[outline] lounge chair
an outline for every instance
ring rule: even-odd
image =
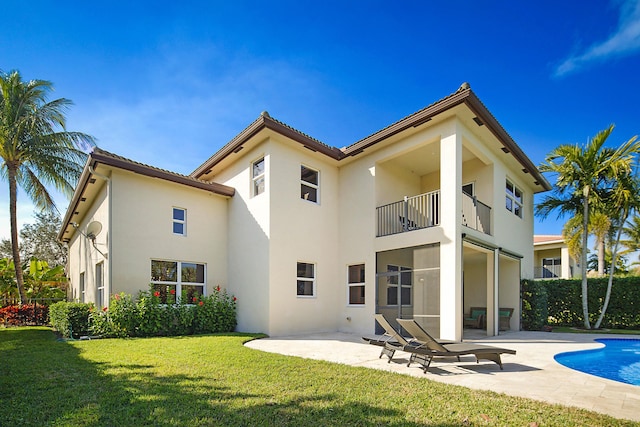
[[[409,363],[416,361],[422,364],[424,372],[426,373],[433,357],[458,357],[458,361],[461,355],[474,355],[478,363],[480,359],[492,361],[499,365],[501,370],[503,369],[500,354],[517,354],[514,350],[507,349],[484,345],[469,343],[439,343],[434,339],[417,323],[412,319],[397,319],[398,323],[413,337],[412,345],[406,347],[401,350],[412,353]],[[411,352],[413,348],[418,348],[421,350],[415,354]],[[424,347],[428,348],[429,352],[424,351]],[[419,344],[419,347],[414,347]]]
[[[405,351],[414,354],[419,354],[423,352],[428,355],[431,351],[426,347],[417,342],[409,341],[398,332],[393,327],[382,314],[376,314],[374,317],[376,321],[385,331],[382,339],[362,337],[362,339],[370,344],[380,346],[382,347],[379,357],[380,359],[384,354],[389,358],[388,363],[390,363],[392,358],[396,351]],[[454,343],[451,341],[437,341],[440,343]]]

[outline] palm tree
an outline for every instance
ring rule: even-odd
[[[74,186],[82,170],[86,155],[79,147],[83,143],[94,145],[94,138],[82,133],[66,131],[65,114],[72,101],[62,98],[47,102],[47,95],[53,88],[52,83],[44,80],[33,80],[25,82],[18,71],[7,73],[0,72],[0,157],[2,161],[0,165],[0,175],[9,182],[9,202],[12,254],[21,303],[26,301],[23,274],[18,246],[18,236],[16,206],[18,185],[29,196],[37,208],[43,211],[57,211],[53,198],[45,185],[50,185],[68,195],[72,194]]]
[[[595,329],[599,329],[608,308],[617,261],[618,250],[620,245],[621,237],[625,225],[631,212],[640,209],[640,183],[633,170],[637,159],[634,158],[627,168],[620,169],[617,174],[608,205],[612,227],[611,231],[615,233],[615,238],[611,235],[612,239],[611,248],[611,264],[608,281],[607,289],[600,315],[595,325]],[[637,145],[635,136],[628,142]]]
[[[640,145],[633,139],[626,142],[616,149],[603,146],[615,126],[612,125],[601,131],[584,146],[566,144],[558,147],[548,154],[540,168],[541,172],[548,172],[556,174],[556,183],[554,187],[554,194],[546,197],[536,208],[536,213],[544,219],[552,210],[560,210],[559,216],[569,213],[576,215],[582,211],[582,222],[581,265],[584,270],[587,265],[587,249],[589,231],[588,227],[590,215],[594,210],[594,206],[602,206],[606,193],[615,181],[616,176],[628,172],[631,168],[633,159],[640,150]],[[589,318],[587,284],[587,275],[582,273],[582,300],[584,324],[585,328],[591,329]]]
[[[596,248],[598,252],[593,263],[590,257],[588,263],[589,269],[597,270],[599,276],[604,276],[605,264],[605,243],[611,227],[611,221],[608,215],[600,211],[595,211],[590,215],[588,229],[589,234],[595,235],[596,241]],[[582,217],[583,213],[579,210],[565,223],[562,233],[569,250],[570,255],[577,261],[581,256],[581,241],[583,221]],[[586,273],[587,269],[583,267]]]
[[[621,243],[626,249],[620,253],[623,254],[628,254],[640,250],[640,216],[636,214],[629,222],[625,227],[623,231],[627,238],[628,239],[621,240],[620,244]]]

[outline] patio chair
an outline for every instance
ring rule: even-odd
[[[411,341],[409,341],[398,332],[393,327],[384,316],[383,314],[376,314],[374,317],[376,321],[385,331],[382,339],[374,338],[362,337],[362,339],[370,344],[380,346],[382,347],[379,357],[380,359],[384,354],[389,358],[388,363],[390,363],[396,351],[404,351],[419,355],[421,353],[429,354],[430,350],[419,343]],[[451,341],[438,341],[441,343],[454,343]]]
[[[499,330],[503,331],[504,330],[509,330],[510,328],[510,324],[511,318],[513,314],[514,309],[512,308],[499,308]]]
[[[433,358],[436,357],[459,357],[465,355],[475,355],[477,363],[480,359],[492,361],[499,365],[502,371],[501,354],[517,354],[514,350],[507,349],[484,345],[469,343],[449,343],[445,344],[437,342],[417,323],[412,319],[396,319],[403,329],[405,329],[414,339],[413,343],[420,344],[421,351],[414,357],[413,352],[410,359],[409,364],[415,361],[419,362],[423,367],[424,372],[426,373]],[[403,350],[411,353],[412,346],[408,346]],[[423,351],[424,347],[428,348],[430,352],[426,353]]]
[[[487,310],[486,307],[470,307],[469,316],[464,318],[464,326],[469,327],[480,329],[483,329]]]

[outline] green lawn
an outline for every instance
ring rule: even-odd
[[[240,334],[138,339],[113,339],[65,342],[57,341],[52,332],[45,328],[0,328],[0,425],[5,426],[190,426],[206,425],[229,426],[338,426],[347,425],[370,426],[507,426],[617,426],[637,424],[582,410],[438,383],[427,379],[261,352],[242,346],[252,336]]]
[[[565,333],[575,333],[598,334],[611,334],[634,335],[640,335],[640,330],[618,329],[608,329],[588,330],[580,328],[575,327],[561,326],[553,326],[552,332]]]

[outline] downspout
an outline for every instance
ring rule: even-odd
[[[110,177],[97,173],[91,164],[87,167],[91,174],[107,182],[108,217],[107,234],[107,254],[112,255],[112,206],[112,182]],[[110,256],[107,260],[108,266],[108,272],[107,291],[105,296],[106,300],[106,306],[108,306],[110,301],[109,295],[111,295],[112,285],[112,259]]]

